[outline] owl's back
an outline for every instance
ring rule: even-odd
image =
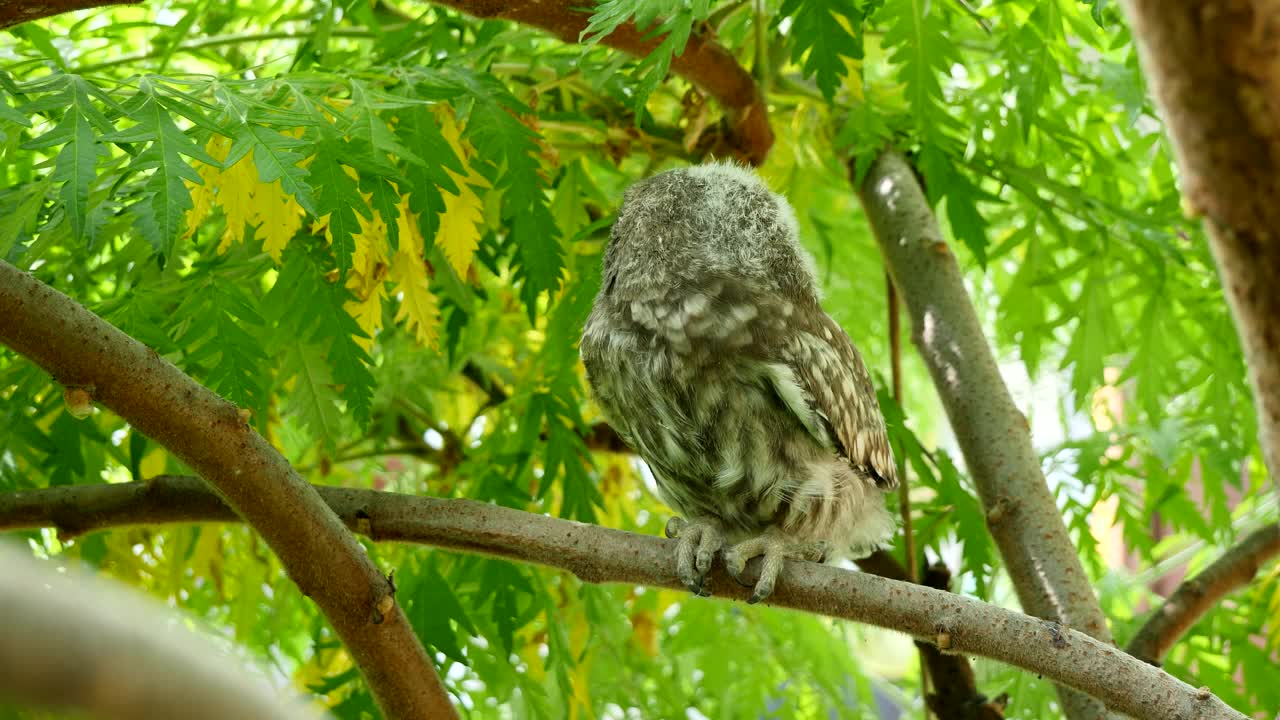
[[[828,343],[822,336],[830,321],[813,300],[788,300],[739,276],[709,275],[670,287],[604,291],[586,325],[580,350],[597,399],[619,433],[650,465],[664,499],[685,516],[718,518],[733,539],[756,535],[776,524],[795,536],[829,541],[842,548],[872,549],[894,529],[870,472],[862,471],[836,450],[837,440],[823,443],[795,410],[804,401],[795,371],[785,359],[811,356],[810,349]]]

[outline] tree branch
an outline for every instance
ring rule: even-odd
[[[1110,645],[1050,622],[944,591],[813,563],[793,562],[784,566],[778,587],[765,603],[896,630],[960,654],[980,655],[1014,665],[1095,696],[1139,720],[1245,718],[1206,691],[1197,690]],[[469,500],[432,498],[339,487],[315,488],[352,529],[375,540],[415,543],[539,564],[571,572],[585,582],[642,585],[682,590],[675,568],[674,541],[544,516]],[[122,525],[201,521],[235,521],[238,517],[196,479],[166,476],[144,483],[59,487],[0,494],[0,530],[65,525],[83,531]],[[732,580],[717,561],[706,586],[716,596],[745,602],[751,590]],[[747,567],[750,582],[759,568],[758,558]]]
[[[65,387],[83,390],[194,469],[265,539],[303,593],[315,601],[352,654],[386,716],[397,718],[457,717],[443,685],[393,596],[393,587],[315,491],[264,438],[254,431],[235,406],[203,387],[152,350],[137,342],[61,293],[0,260],[0,341],[40,365]]]
[[[1271,525],[1253,532],[1197,575],[1182,582],[1159,609],[1152,614],[1127,645],[1126,650],[1135,657],[1158,666],[1171,647],[1206,613],[1213,608],[1228,594],[1251,581],[1263,565],[1280,555],[1280,525]]]
[[[26,22],[74,11],[115,5],[136,4],[142,0],[42,0],[35,2],[28,0],[0,0],[0,30]]]
[[[1280,4],[1250,0],[1207,4],[1198,0],[1128,0],[1123,3],[1132,24],[1144,70],[1169,129],[1181,172],[1186,211],[1205,216],[1210,243],[1241,341],[1255,401],[1261,447],[1271,478],[1280,477],[1280,295],[1274,286],[1280,274],[1280,244],[1275,233],[1280,224],[1280,40]]]
[[[905,301],[912,323],[912,339],[929,369],[985,509],[987,525],[1000,550],[1024,611],[1080,630],[1108,645],[1112,641],[1106,622],[1046,482],[1031,442],[1027,420],[1014,404],[1002,378],[966,290],[958,264],[941,235],[938,223],[909,163],[898,153],[887,149],[871,164],[858,192],[892,276]],[[1059,688],[1066,714],[1075,720],[1104,716],[1101,706],[1081,694]]]
[[[725,146],[711,151],[731,154],[756,165],[763,163],[775,139],[768,121],[767,105],[752,75],[738,63],[734,56],[704,33],[694,31],[682,53],[672,58],[672,71],[688,80],[717,101],[725,111],[727,118]],[[566,43],[576,44],[587,27],[590,13],[579,9],[582,4],[568,0],[436,0],[440,3],[481,19],[504,19],[546,30]],[[662,42],[664,36],[649,37],[629,21],[600,40],[602,44],[639,57],[647,56]]]
[[[55,571],[54,563],[37,561],[26,552],[0,545],[0,604],[4,618],[4,631],[0,636],[0,695],[30,705],[62,710],[79,709],[94,717],[141,720],[182,717],[194,720],[251,719],[319,720],[321,714],[297,700],[283,699],[279,690],[239,669],[238,662],[186,628],[181,618],[148,597],[87,573]]]

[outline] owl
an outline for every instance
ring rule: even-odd
[[[679,515],[667,523],[666,534],[675,538],[678,577],[693,593],[706,594],[703,583],[717,552],[722,552],[727,571],[741,582],[747,560],[763,557],[751,603],[769,596],[786,559],[821,560],[839,555],[858,557],[888,543],[896,527],[882,497],[898,484],[894,459],[870,376],[848,335],[822,310],[811,259],[800,247],[794,211],[750,169],[732,164],[712,163],[660,173],[627,188],[603,260],[602,285],[584,329],[580,349],[594,397],[617,432],[650,466],[661,496]]]

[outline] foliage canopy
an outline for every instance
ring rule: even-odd
[[[1260,458],[1243,361],[1202,230],[1182,216],[1169,148],[1145,90],[1127,28],[1106,0],[1025,2],[606,0],[595,5],[582,45],[567,44],[534,29],[422,3],[178,1],[87,12],[16,26],[0,51],[0,257],[34,272],[252,414],[250,421],[314,482],[474,499],[657,535],[667,517],[642,469],[611,441],[585,391],[575,344],[595,293],[611,214],[628,182],[700,156],[721,130],[717,105],[669,71],[691,34],[709,34],[750,70],[766,96],[776,142],[761,172],[793,202],[825,287],[826,302],[888,389],[890,349],[881,259],[850,187],[846,159],[862,170],[887,142],[910,153],[963,265],[982,318],[1027,414],[1065,519],[1122,644],[1155,598],[1147,586],[1173,568],[1201,564],[1245,528],[1278,517]],[[894,635],[787,612],[692,599],[672,591],[584,584],[568,575],[492,559],[366,543],[379,565],[395,568],[400,600],[466,714],[476,717],[877,717],[877,706],[920,707],[920,677],[909,642]],[[276,682],[315,692],[342,719],[377,713],[349,656],[250,531],[227,525],[123,529],[60,542],[52,531],[26,534],[39,553],[71,555],[160,597],[212,626]],[[78,420],[49,376],[9,352],[0,355],[0,490],[122,481],[187,470],[109,411]],[[912,474],[915,547],[952,567],[955,590],[1012,606],[1014,599],[922,365],[906,357],[902,403],[881,391],[899,457]],[[1273,571],[1203,619],[1165,667],[1246,712],[1280,707],[1272,659],[1280,649],[1280,573]],[[1009,718],[1055,717],[1052,686],[1014,670],[979,661],[979,686],[988,696],[1010,693]],[[637,61],[598,42],[627,20],[664,36],[656,51]]]

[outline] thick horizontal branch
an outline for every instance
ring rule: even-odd
[[[61,385],[86,404],[91,399],[116,412],[135,429],[159,443],[201,475],[264,539],[303,593],[314,600],[351,653],[385,714],[398,719],[456,717],[446,690],[393,595],[393,588],[354,538],[312,488],[268,442],[250,427],[245,416],[233,405],[202,386],[165,359],[56,290],[0,260],[0,341],[46,370]]]
[[[1112,708],[1142,720],[1245,718],[1208,692],[1199,691],[1108,644],[1059,625],[948,592],[823,565],[793,561],[783,569],[778,587],[765,603],[893,629],[958,653],[989,657],[1041,675],[1101,699]],[[449,500],[339,487],[317,487],[319,493],[350,528],[375,540],[415,543],[539,564],[569,571],[586,582],[628,584],[683,589],[676,575],[673,541],[549,517],[467,500]],[[0,494],[0,530],[64,526],[79,532],[124,525],[237,520],[237,516],[195,478],[157,477],[148,483],[62,487]],[[745,601],[751,591],[730,578],[718,562],[706,585],[714,596]],[[759,569],[756,560],[747,572]]]
[[[53,563],[34,560],[29,553],[0,545],[0,609],[5,629],[0,634],[0,698],[47,709],[83,711],[87,716],[125,720],[156,720],[180,717],[192,720],[252,719],[317,720],[323,716],[297,699],[283,697],[280,690],[238,668],[238,662],[186,628],[181,616],[146,596],[88,573],[58,572]]]
[[[1126,649],[1130,654],[1158,666],[1171,647],[1206,613],[1215,607],[1226,595],[1252,581],[1261,567],[1280,555],[1280,525],[1271,525],[1253,532],[1198,574],[1182,582],[1159,609],[1152,614],[1131,640]]]
[[[975,312],[957,262],[943,238],[938,222],[911,167],[899,153],[888,149],[877,157],[857,188],[888,268],[906,303],[912,323],[912,339],[931,374],[984,507],[988,527],[1000,551],[1023,608],[1032,615],[1061,622],[1109,644],[1112,636],[1047,484],[1031,441],[1027,420],[1013,402]],[[1075,720],[1098,717],[1103,714],[1093,701],[1068,691],[1061,693],[1067,716]]]
[[[717,101],[724,110],[728,118],[725,150],[754,165],[763,163],[774,141],[764,97],[751,74],[739,64],[734,56],[703,33],[693,32],[682,53],[672,58],[671,70],[688,80]],[[566,43],[577,44],[591,17],[583,3],[572,0],[436,0],[442,4],[482,19],[503,19],[546,30]],[[662,42],[663,36],[650,36],[628,21],[600,40],[601,44],[644,58]]]

